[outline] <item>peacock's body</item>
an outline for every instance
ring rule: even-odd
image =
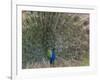
[[[50,64],[54,64],[56,57],[55,50],[53,49],[50,50],[49,48],[47,55],[50,62]]]

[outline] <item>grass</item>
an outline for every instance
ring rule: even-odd
[[[81,63],[80,66],[89,66],[89,55],[88,57],[85,53],[85,55],[83,55],[83,58]]]

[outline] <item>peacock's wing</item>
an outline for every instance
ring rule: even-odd
[[[47,54],[48,59],[50,59],[51,55],[51,51],[49,50],[48,49]]]

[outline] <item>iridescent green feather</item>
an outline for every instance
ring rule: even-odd
[[[48,49],[47,54],[48,59],[50,59],[51,55],[51,50],[49,50]]]

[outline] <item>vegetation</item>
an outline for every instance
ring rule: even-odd
[[[56,56],[56,60],[54,66],[55,67],[60,67],[77,66],[88,66],[89,64],[89,14],[85,13],[67,13],[49,12],[29,11],[22,11],[22,67],[23,69],[30,68],[43,68],[50,67],[50,65],[49,61],[47,57],[47,52],[48,48],[50,49],[55,48]]]

